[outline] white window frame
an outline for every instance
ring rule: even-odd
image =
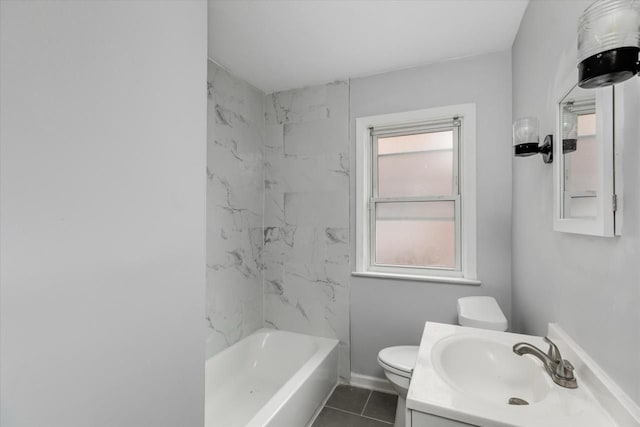
[[[356,208],[355,271],[353,275],[360,276],[428,281],[434,282],[479,285],[476,269],[476,105],[469,103],[405,112],[356,118]],[[371,128],[396,127],[409,127],[413,125],[443,121],[452,121],[457,116],[463,125],[459,127],[458,168],[460,201],[457,205],[460,211],[455,213],[459,216],[456,247],[459,252],[456,256],[457,269],[408,267],[376,266],[370,261],[373,248],[373,220],[370,207],[373,199],[373,159],[374,149]],[[442,200],[455,199],[455,195]]]

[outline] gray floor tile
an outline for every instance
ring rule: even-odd
[[[394,422],[397,403],[397,396],[392,394],[373,391],[365,407],[363,415],[385,421]]]
[[[334,409],[325,407],[318,416],[312,427],[389,427],[390,424],[349,413]]]
[[[346,385],[338,385],[325,405],[330,407],[340,409],[358,414],[361,414],[370,393],[370,390],[355,387]]]

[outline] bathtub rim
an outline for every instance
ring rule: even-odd
[[[294,395],[334,352],[336,358],[340,340],[272,328],[263,327],[254,331],[239,341],[205,360],[205,376],[207,365],[223,355],[233,350],[234,345],[253,336],[277,334],[293,335],[314,341],[317,345],[316,349],[292,375],[284,383],[250,419],[245,427],[257,427],[267,425],[279,412]],[[309,420],[307,425],[311,425],[322,409],[324,405],[339,382],[338,374],[336,370],[333,385],[328,393],[318,405]]]
[[[312,339],[318,343],[318,348],[312,355],[283,385],[255,415],[251,419],[246,427],[255,427],[266,425],[304,384],[311,374],[317,370],[320,366],[330,355],[332,351],[337,351],[339,340],[311,335],[269,328],[260,328],[248,336],[264,333],[269,334],[275,332],[298,335],[307,338]],[[321,408],[323,402],[320,402],[320,406],[316,408],[310,420],[314,419]],[[336,373],[336,385],[338,381],[337,372]],[[333,385],[332,390],[336,387]],[[331,395],[329,394],[326,399]]]

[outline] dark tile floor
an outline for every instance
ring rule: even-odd
[[[397,396],[389,394],[346,385],[338,385],[317,418],[312,427],[389,427],[394,421],[397,402]]]

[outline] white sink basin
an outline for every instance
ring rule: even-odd
[[[563,356],[576,367],[578,389],[568,389],[555,384],[548,375],[541,361],[530,355],[518,356],[511,350],[514,344],[525,341],[546,352],[547,346],[541,337],[478,329],[454,325],[426,322],[419,351],[407,396],[407,409],[473,426],[490,427],[640,427],[640,423],[615,423],[599,403],[606,401],[609,406],[615,399],[612,393],[595,398],[588,380],[596,377],[594,373],[567,343],[566,335],[559,333],[560,329],[550,327],[550,336],[558,345]],[[526,401],[529,405],[513,405],[508,403],[512,397]],[[623,414],[622,406],[618,405],[616,411]],[[597,385],[598,393],[602,392],[603,386]]]
[[[548,377],[541,364],[529,356],[519,356],[513,353],[511,345],[486,337],[468,334],[449,336],[435,343],[432,349],[431,358],[435,371],[454,388],[460,392],[489,403],[509,405],[509,398],[520,398],[531,404],[542,401],[553,388],[553,383]]]

